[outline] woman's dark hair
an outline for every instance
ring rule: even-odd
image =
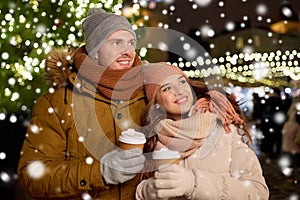
[[[240,107],[241,103],[237,101],[236,100],[235,96],[226,92],[221,88],[217,88],[213,89],[216,90],[226,95],[226,97],[229,101],[233,107],[235,111],[240,117],[243,121],[242,124],[234,123],[235,126],[239,128],[242,128],[246,136],[247,138],[248,136],[248,140],[252,145],[252,139],[249,126],[248,126],[246,118]],[[205,98],[209,100],[211,100],[211,98],[209,94],[208,95],[209,90],[207,86],[207,85],[202,82],[196,81],[191,81],[191,84],[195,95],[197,100],[201,98]]]

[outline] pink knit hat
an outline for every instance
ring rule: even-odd
[[[161,62],[159,63],[147,63],[143,73],[144,87],[148,101],[153,101],[159,88],[164,79],[173,74],[178,74],[182,75],[187,79],[188,79],[187,75],[180,69],[176,66]]]

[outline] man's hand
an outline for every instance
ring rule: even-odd
[[[101,170],[102,176],[107,184],[115,184],[122,183],[131,179],[138,173],[142,170],[144,166],[145,158],[143,154],[142,155],[142,150],[137,148],[135,148],[130,150],[126,150],[116,149],[106,154],[100,159],[101,165]]]

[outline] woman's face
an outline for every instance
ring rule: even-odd
[[[181,119],[183,114],[186,114],[191,108],[193,104],[193,94],[190,86],[187,81],[185,77],[179,74],[174,74],[172,75],[167,77],[161,84],[161,86],[158,91],[156,97],[156,102],[165,108],[166,112],[168,113],[168,117],[177,120]]]

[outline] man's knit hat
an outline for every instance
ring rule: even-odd
[[[187,75],[180,69],[176,66],[165,63],[160,62],[160,63],[147,63],[143,72],[143,77],[144,87],[147,99],[150,101],[154,100],[155,97],[160,87],[162,82],[169,76],[174,74],[178,74],[182,75],[187,79],[188,79]]]
[[[85,37],[86,44],[85,48],[89,56],[93,58],[101,47],[104,41],[113,33],[120,30],[124,30],[130,32],[136,39],[136,35],[130,23],[125,17],[121,16],[111,13],[106,12],[102,9],[98,8],[92,8],[88,13],[87,18],[83,21],[82,26]]]

